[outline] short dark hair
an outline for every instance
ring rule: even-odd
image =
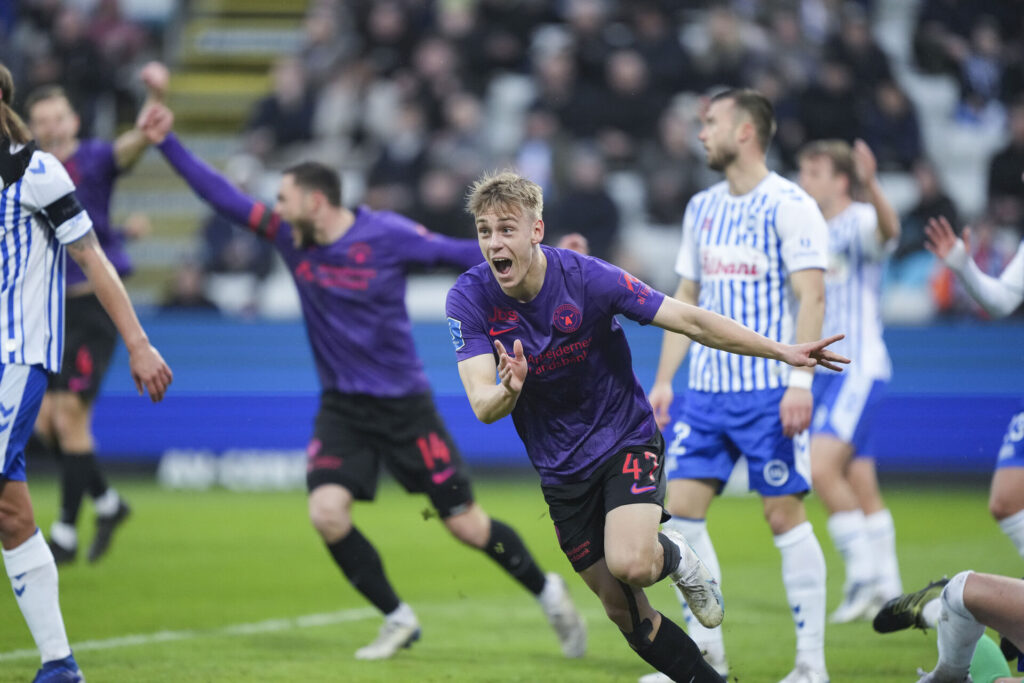
[[[331,206],[341,207],[341,182],[339,174],[332,167],[316,162],[308,161],[296,164],[285,169],[283,174],[293,176],[295,184],[307,190],[322,192]]]
[[[43,85],[30,92],[26,99],[24,111],[31,117],[31,110],[39,102],[53,99],[62,98],[68,101],[70,107],[70,99],[64,89],[58,85]]]
[[[760,92],[751,88],[741,88],[739,89],[730,89],[716,94],[711,98],[712,102],[728,99],[733,101],[734,105],[748,114],[751,118],[762,150],[766,151],[776,131],[773,104]]]

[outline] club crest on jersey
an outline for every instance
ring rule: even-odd
[[[576,331],[580,326],[582,318],[581,312],[572,304],[567,303],[561,305],[556,308],[553,318],[553,323],[556,328],[562,332],[569,333]]]
[[[347,254],[349,260],[358,265],[365,264],[369,260],[372,253],[372,250],[369,244],[365,242],[357,242],[349,247]]]

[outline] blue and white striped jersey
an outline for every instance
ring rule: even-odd
[[[851,359],[852,363],[849,370],[871,379],[887,380],[892,376],[891,362],[884,343],[880,307],[881,285],[884,261],[894,245],[879,242],[877,233],[878,221],[875,208],[868,203],[855,202],[828,221],[829,235],[829,266],[826,272],[826,311],[822,333],[822,337],[842,333],[847,337],[831,346],[834,351]],[[818,372],[831,372],[820,368]]]
[[[92,222],[73,197],[75,187],[61,163],[51,154],[35,151],[23,177],[0,191],[0,356],[0,365],[41,365],[49,372],[59,372],[63,346],[64,312],[65,245],[83,237],[92,227]]]
[[[700,282],[699,306],[730,318],[774,340],[792,343],[795,334],[794,299],[788,280],[789,273],[810,268],[825,269],[827,265],[828,228],[816,204],[797,184],[771,173],[750,192],[741,196],[731,196],[725,180],[694,196],[687,205],[683,221],[683,238],[676,264],[676,271],[682,278]],[[694,390],[714,392],[732,392],[770,389],[785,386],[788,380],[789,367],[779,361],[737,355],[695,343],[691,345],[689,387]]]

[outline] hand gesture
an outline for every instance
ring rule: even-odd
[[[153,402],[161,401],[167,389],[173,380],[173,374],[169,367],[159,353],[153,346],[147,342],[129,351],[130,372],[140,397],[146,390]]]
[[[925,228],[926,237],[925,247],[938,258],[944,261],[956,245],[958,239],[946,217],[941,217],[931,218]],[[964,243],[965,251],[970,255],[970,227],[964,227],[962,239]]]
[[[528,370],[528,365],[521,342],[518,338],[514,343],[514,357],[510,356],[500,341],[495,339],[494,343],[499,355],[498,376],[501,383],[510,393],[517,394],[521,392]]]
[[[877,170],[877,161],[870,147],[861,139],[857,139],[854,143],[851,152],[852,159],[858,180],[862,186],[866,186],[875,178]]]
[[[788,364],[797,367],[813,367],[820,365],[829,369],[841,372],[842,368],[835,364],[849,364],[850,360],[827,349],[826,347],[844,338],[843,333],[831,337],[813,342],[791,345],[784,345],[782,360]]]
[[[562,237],[557,244],[558,248],[571,250],[584,255],[589,255],[589,245],[587,240],[581,233],[571,233]]]
[[[143,83],[146,87],[151,97],[157,100],[162,100],[166,92],[169,81],[169,72],[166,66],[160,62],[156,61],[151,61],[144,66],[140,72],[140,77]]]
[[[173,112],[163,104],[153,104],[143,109],[138,118],[136,126],[146,137],[151,144],[161,144],[173,127],[174,119]]]
[[[670,418],[669,411],[674,398],[674,393],[670,383],[656,383],[648,394],[648,399],[653,410],[655,419],[659,430],[663,430],[669,424]]]

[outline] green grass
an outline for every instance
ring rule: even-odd
[[[90,682],[382,681],[630,681],[647,672],[578,578],[569,576],[570,587],[590,626],[589,654],[582,660],[563,660],[554,637],[532,599],[484,557],[453,542],[436,519],[424,519],[426,500],[384,485],[375,504],[356,506],[356,523],[377,546],[398,592],[417,609],[425,636],[415,647],[386,662],[356,662],[351,653],[374,637],[380,621],[342,577],[307,522],[303,493],[169,492],[139,481],[118,481],[119,487],[134,504],[134,513],[106,559],[96,567],[80,561],[61,570],[61,602],[72,644],[170,630],[177,639],[96,649],[81,646],[76,654]],[[794,635],[779,576],[779,559],[755,498],[717,500],[709,522],[723,570],[727,612],[724,632],[733,673],[742,683],[776,683],[792,666]],[[987,513],[982,489],[943,489],[935,486],[885,491],[896,522],[904,585],[910,590],[941,574],[967,569],[1022,575],[1022,562]],[[863,623],[828,628],[827,655],[832,680],[882,683],[911,681],[916,666],[931,667],[936,657],[934,636],[909,631],[881,637]],[[479,479],[476,496],[492,514],[517,526],[545,568],[572,573],[557,547],[538,486],[531,481]],[[35,657],[9,658],[1,654],[34,647],[10,591],[0,591],[0,681],[28,681],[38,664]],[[227,626],[340,611],[348,621],[243,634],[222,632]],[[837,604],[843,576],[841,563],[827,537],[820,501],[807,505],[829,564],[829,609]],[[56,506],[56,486],[42,476],[31,486],[41,528],[48,529]],[[679,611],[668,585],[649,590],[657,607],[676,618]],[[91,510],[83,512],[83,550],[91,537]]]

